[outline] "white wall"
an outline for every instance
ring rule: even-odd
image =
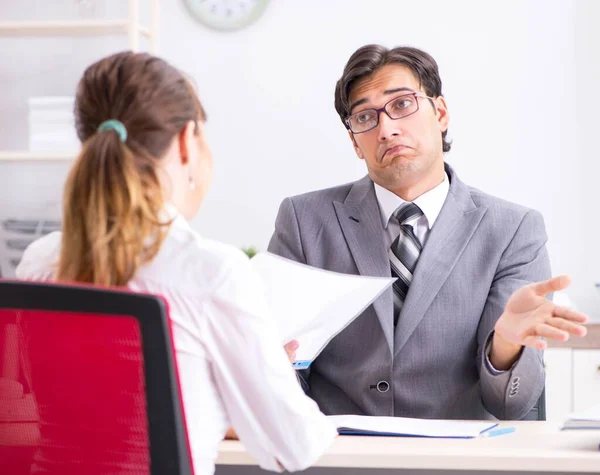
[[[237,33],[216,33],[195,22],[180,0],[161,1],[161,54],[195,78],[201,98],[209,114],[208,133],[215,157],[215,178],[212,190],[194,226],[205,235],[238,245],[267,246],[279,202],[286,196],[357,179],[365,173],[364,165],[356,158],[333,106],[333,88],[348,57],[357,47],[374,41],[388,46],[411,44],[429,51],[438,60],[451,113],[450,135],[454,138],[453,150],[447,158],[465,182],[491,193],[538,209],[545,215],[554,272],[570,272],[576,278],[570,295],[583,309],[600,317],[600,307],[593,283],[600,279],[599,252],[593,249],[598,236],[593,197],[595,163],[593,146],[595,111],[585,96],[595,94],[594,86],[600,76],[597,66],[600,40],[593,24],[598,15],[598,3],[593,0],[506,0],[499,2],[428,0],[405,2],[394,0],[274,0],[258,23]],[[0,70],[0,86],[9,86],[13,100],[7,109],[16,108],[24,115],[22,101],[32,88],[39,88],[40,76],[28,71],[44,71],[44,93],[68,93],[85,63],[118,46],[104,42],[64,42],[59,56],[40,40],[29,40],[45,53],[36,64],[14,65],[32,79],[14,87],[14,75]],[[0,130],[0,140],[16,140],[22,128],[7,137]],[[0,39],[0,61],[10,55],[4,48],[5,40]],[[6,94],[0,93],[0,105],[6,104]],[[0,112],[0,120],[3,124],[7,113]],[[56,57],[63,62],[56,68]]]
[[[600,32],[598,28],[598,19],[600,19],[600,2],[593,0],[578,0],[576,20],[576,53],[577,75],[576,93],[577,103],[577,138],[579,173],[576,183],[579,195],[565,195],[565,199],[581,209],[581,220],[580,233],[574,235],[575,249],[574,262],[578,263],[576,277],[581,284],[578,288],[579,294],[575,295],[581,303],[582,309],[594,316],[600,317],[600,289],[589,294],[586,286],[594,282],[600,282],[600,211],[600,187],[598,183],[600,175],[600,159],[598,147],[600,99],[598,88],[600,81]],[[566,247],[557,251],[568,255],[570,249]],[[565,168],[571,166],[570,160],[565,160]]]

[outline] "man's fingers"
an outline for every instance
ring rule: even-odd
[[[552,312],[554,317],[557,317],[574,322],[585,324],[589,321],[589,317],[581,312],[578,312],[568,307],[556,306]]]
[[[545,323],[553,327],[569,333],[569,334],[577,336],[585,336],[587,332],[587,328],[581,324],[562,318],[558,318],[554,317],[556,318],[549,318]]]
[[[547,348],[547,343],[545,340],[541,339],[536,336],[528,336],[530,337],[526,337],[523,341],[523,345],[532,348],[540,350],[543,350]]]
[[[568,340],[569,336],[568,332],[555,327],[546,323],[538,323],[529,333],[533,336],[543,337],[549,339],[560,341],[562,342]]]
[[[295,361],[296,357],[296,351],[299,347],[299,344],[297,340],[292,340],[285,345],[284,348],[287,354],[289,360],[292,364]]]
[[[548,280],[531,284],[536,294],[540,296],[544,296],[549,293],[559,291],[565,289],[571,282],[571,277],[567,275],[563,275],[555,277]]]
[[[298,341],[297,340],[293,340],[289,342],[284,346],[286,352],[294,352],[298,349],[299,345]]]

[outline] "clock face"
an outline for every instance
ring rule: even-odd
[[[270,0],[183,0],[193,17],[203,24],[213,29],[229,31],[240,29],[252,23],[260,17]]]

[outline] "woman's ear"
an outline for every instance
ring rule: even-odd
[[[186,165],[189,163],[190,153],[192,153],[195,141],[196,131],[197,125],[195,121],[188,121],[184,128],[181,131],[178,138],[181,163],[182,165]]]

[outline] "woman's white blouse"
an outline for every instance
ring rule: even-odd
[[[260,279],[251,267],[248,258],[237,248],[200,237],[181,216],[176,216],[158,254],[152,262],[140,268],[129,286],[132,290],[161,295],[169,302],[188,431],[196,475],[212,474],[219,444],[229,426],[233,426],[244,446],[263,468],[276,471],[305,469],[314,463],[332,442],[338,432],[300,388],[269,314]],[[54,233],[37,240],[27,249],[17,270],[17,278],[32,280],[51,280],[55,272],[60,250],[61,233]]]

